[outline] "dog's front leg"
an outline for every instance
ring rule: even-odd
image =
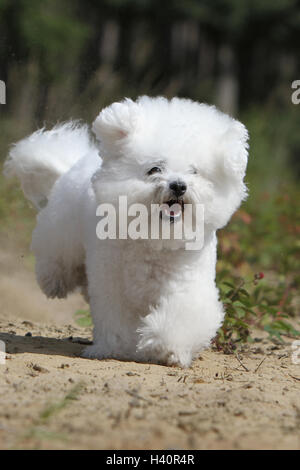
[[[211,295],[201,295],[201,287],[196,286],[187,292],[175,293],[161,300],[160,304],[156,307],[152,309],[151,313],[142,319],[142,324],[138,330],[140,337],[138,345],[138,350],[148,355],[148,359],[157,362],[184,367],[189,367],[193,358],[197,357],[200,351],[209,346],[212,339],[215,335],[222,322],[224,314],[222,305],[218,300],[216,288],[214,288]]]
[[[174,324],[174,319],[175,315],[164,305],[153,309],[151,313],[142,319],[142,325],[137,329],[140,337],[137,348],[141,355],[143,353],[148,361],[162,363],[168,365],[178,365],[182,367],[187,367],[190,365],[192,358],[192,352],[189,344],[182,344],[180,337],[183,332],[178,331],[179,325]]]

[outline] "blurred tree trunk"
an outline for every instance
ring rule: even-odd
[[[171,36],[171,52],[172,68],[179,79],[181,83],[185,83],[187,89],[193,87],[198,70],[199,37],[199,30],[197,22],[191,20],[187,21],[177,22],[172,25]]]
[[[102,27],[102,37],[100,47],[100,63],[108,64],[113,65],[117,57],[118,50],[119,34],[120,34],[118,21],[113,20],[107,20]]]
[[[18,131],[25,134],[29,132],[37,126],[36,120],[36,116],[38,101],[39,69],[38,65],[34,60],[30,60],[29,62],[21,66],[17,63],[12,63],[8,73],[8,88],[10,91],[10,111],[12,119],[17,123]]]
[[[216,90],[216,103],[221,110],[233,116],[237,115],[238,109],[238,104],[239,86],[237,76],[236,64],[234,52],[230,45],[223,45],[219,48],[218,55],[218,74]]]

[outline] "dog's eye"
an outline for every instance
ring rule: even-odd
[[[148,174],[149,176],[154,174],[156,173],[160,173],[162,172],[161,168],[160,168],[156,166],[152,168],[147,172],[147,176]]]
[[[196,168],[194,167],[192,168],[191,169],[191,173],[193,174],[197,174],[198,172]]]

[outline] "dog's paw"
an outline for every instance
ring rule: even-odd
[[[178,366],[184,368],[189,367],[192,361],[192,355],[191,351],[187,350],[182,350],[174,345],[168,345],[163,342],[159,337],[151,335],[148,329],[144,335],[143,333],[143,329],[139,329],[140,340],[137,346],[137,350],[139,354],[143,355],[144,359],[152,362],[170,366]]]
[[[42,290],[48,298],[57,298],[61,299],[67,297],[68,289],[66,284],[62,278],[54,278],[50,276],[43,276],[45,277],[39,279],[39,284]]]
[[[186,368],[190,366],[192,361],[192,357],[190,352],[181,353],[175,352],[177,353],[172,352],[167,355],[166,360],[166,365],[171,366],[177,366],[182,368]]]
[[[138,352],[139,356],[144,360],[142,361],[149,362],[169,366],[175,366],[183,368],[186,368],[190,366],[192,361],[192,356],[190,352],[183,353],[178,351],[171,351],[163,347],[161,348],[157,347],[154,349],[149,349],[143,350],[142,348],[138,348]]]
[[[143,319],[141,327],[136,330],[139,335],[139,341],[137,345],[137,351],[152,362],[158,363],[170,366],[178,366],[184,368],[189,367],[192,361],[192,352],[188,346],[188,345],[183,346],[180,341],[170,334],[170,329],[166,328],[165,316],[156,314],[149,315]]]
[[[47,258],[37,259],[36,268],[36,277],[39,285],[41,289],[48,298],[66,298],[68,291],[65,273],[62,267],[60,262],[54,262]]]
[[[81,286],[87,299],[87,284],[85,266],[81,265],[73,267],[68,267],[60,260],[58,260],[54,263],[46,259],[47,260],[38,261],[36,267],[36,273],[38,282],[42,290],[48,298],[66,298],[68,293],[73,291],[77,286]]]

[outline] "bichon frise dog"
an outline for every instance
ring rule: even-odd
[[[9,176],[15,175],[20,179],[24,193],[39,211],[32,241],[32,248],[36,258],[36,273],[39,286],[48,297],[64,298],[77,287],[81,287],[90,303],[94,327],[94,343],[84,351],[85,357],[147,361],[187,367],[202,349],[208,347],[223,321],[224,313],[215,282],[217,230],[225,226],[247,193],[244,181],[248,151],[248,134],[244,125],[219,111],[214,107],[184,99],[151,98],[144,96],[135,101],[126,99],[102,110],[92,126],[98,142],[92,140],[87,127],[72,122],[60,125],[49,131],[40,130],[14,145],[5,164],[5,173]],[[187,249],[187,240],[184,234],[181,238],[163,237],[161,226],[157,236],[140,236],[135,222],[135,235],[128,236],[127,229],[137,213],[135,205],[145,207],[147,224],[154,205],[158,209],[160,221],[173,229],[187,217],[185,207],[190,205],[195,216],[195,206],[203,207],[203,216],[199,220],[191,219],[192,227],[200,223],[203,229],[202,240],[197,249]],[[106,222],[106,236],[100,236],[99,220]],[[106,208],[111,217],[104,218]]]

